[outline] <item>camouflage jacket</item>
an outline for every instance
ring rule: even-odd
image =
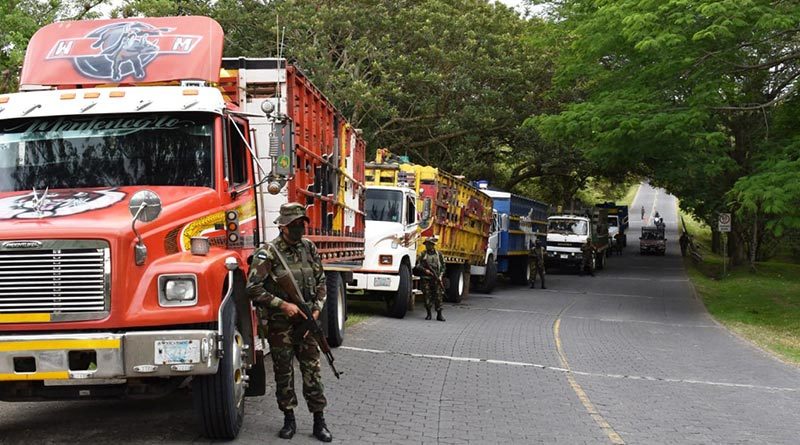
[[[541,246],[534,246],[530,251],[531,261],[535,264],[542,264],[544,261],[544,248]]]
[[[426,251],[419,255],[417,263],[417,267],[422,270],[426,270],[430,269],[440,280],[443,276],[445,271],[445,262],[441,253],[437,249],[433,253],[429,253]],[[419,273],[420,277],[424,279],[430,279],[430,276],[424,273]]]
[[[274,249],[280,252],[291,270],[295,280],[306,301],[310,305],[311,309],[321,311],[326,299],[326,282],[321,259],[313,242],[304,238],[298,243],[291,245],[284,240],[281,235],[270,242]],[[272,276],[273,269],[280,276],[283,266],[272,250],[264,246],[254,253],[247,280],[247,294],[250,299],[261,302],[273,310],[278,309],[287,298],[287,294],[274,280]]]

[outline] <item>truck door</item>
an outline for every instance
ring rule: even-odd
[[[250,132],[246,121],[236,117],[229,117],[225,122],[226,138],[225,163],[224,167],[226,183],[225,190],[229,200],[225,206],[225,231],[227,248],[240,249],[254,248],[258,242],[257,235],[258,231],[256,215],[255,196],[253,185],[252,159],[248,146],[250,142]]]

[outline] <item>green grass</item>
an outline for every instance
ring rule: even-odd
[[[711,252],[711,231],[708,226],[681,212],[689,232],[700,249],[704,260],[697,264],[687,259],[685,263],[691,279],[710,314],[728,328],[791,363],[800,364],[800,265],[775,261],[758,263],[754,273],[745,265],[734,268],[722,279],[722,257]]]
[[[348,298],[347,304],[348,314],[345,327],[348,328],[365,320],[375,315],[385,315],[386,311],[384,302],[375,300],[363,299],[359,297],[357,298]]]
[[[639,189],[640,185],[638,182],[629,186],[627,191],[623,198],[617,201],[617,205],[626,205],[630,207]]]

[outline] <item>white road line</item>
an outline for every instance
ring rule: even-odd
[[[575,316],[567,315],[561,318],[588,320],[616,323],[635,323],[657,325],[682,328],[708,328],[721,329],[721,326],[714,324],[703,325],[672,323],[655,321],[641,320],[634,320],[594,317]],[[479,306],[455,306],[454,309],[481,310],[495,312],[501,312],[522,313],[549,316],[555,316],[556,314],[540,311],[535,311],[516,309],[490,308]]]
[[[447,360],[457,362],[486,363],[500,365],[539,369],[564,373],[569,372],[573,374],[588,377],[642,381],[722,387],[783,392],[800,392],[800,388],[781,387],[771,386],[689,379],[681,379],[631,375],[598,373],[569,370],[562,367],[548,366],[534,363],[491,359],[464,357],[415,353],[401,352],[346,346],[339,346],[337,350],[347,350],[357,352],[376,354],[402,356],[427,359]]]

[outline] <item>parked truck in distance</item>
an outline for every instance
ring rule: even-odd
[[[0,379],[0,400],[12,402],[45,400],[166,397],[189,386],[202,433],[211,439],[234,440],[242,427],[246,397],[266,394],[265,341],[259,334],[259,318],[245,291],[250,257],[258,246],[278,235],[274,219],[281,204],[294,200],[309,205],[306,237],[314,240],[323,259],[328,287],[326,310],[330,343],[340,343],[344,325],[344,283],[364,256],[363,181],[364,141],[305,75],[283,59],[222,59],[223,30],[211,18],[187,16],[58,22],[40,29],[29,42],[20,80],[20,92],[0,95]]]
[[[492,260],[496,261],[496,273],[504,274],[515,284],[528,284],[530,277],[529,264],[530,248],[537,237],[546,235],[549,205],[517,194],[489,189],[487,181],[478,181],[477,185],[486,194],[492,198],[496,230],[489,244],[496,243],[492,250],[496,256],[487,260],[487,267],[492,267]],[[484,282],[492,286],[479,289],[484,292],[490,292],[494,286],[495,279],[488,279]]]
[[[608,222],[609,240],[612,246],[621,249],[627,246],[627,231],[629,227],[629,208],[625,205],[617,205],[613,202],[606,202],[595,205],[598,208],[603,208],[607,210],[608,214]],[[622,246],[616,246],[618,238],[620,241]],[[619,233],[620,237],[615,236]],[[609,253],[612,251],[609,248]]]
[[[606,252],[610,245],[606,209],[598,208],[593,208],[585,212],[576,214],[565,214],[548,217],[545,263],[546,268],[562,268],[566,267],[578,269],[582,266],[583,258],[581,247],[586,243],[587,239],[591,239],[594,248],[591,269],[604,269],[606,262]]]
[[[401,319],[413,304],[413,279],[411,272],[416,264],[417,255],[423,248],[422,239],[436,235],[440,239],[436,247],[445,257],[448,286],[444,297],[449,301],[458,302],[469,293],[470,282],[473,278],[483,281],[491,270],[486,263],[492,224],[492,212],[491,199],[475,187],[456,177],[435,167],[413,164],[382,149],[377,154],[375,162],[366,165],[367,200],[365,204],[366,224],[366,255],[363,267],[355,271],[353,281],[348,286],[348,290],[377,295],[386,302],[388,314]]]

